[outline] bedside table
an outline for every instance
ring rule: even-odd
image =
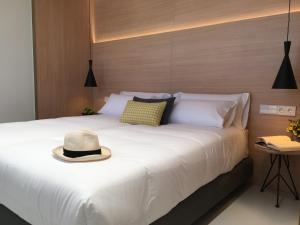
[[[276,180],[277,182],[277,194],[276,205],[274,205],[278,208],[280,207],[279,202],[280,181],[282,180],[286,185],[297,201],[298,199],[299,201],[299,195],[296,187],[294,181],[292,174],[290,170],[290,166],[289,157],[295,155],[300,155],[300,151],[286,152],[288,151],[278,151],[261,144],[255,144],[255,148],[264,152],[270,154],[270,167],[264,180],[263,184],[261,188],[261,192],[262,192],[272,183]],[[290,181],[292,185],[290,185],[284,177],[281,172],[282,166],[282,164],[284,164],[288,172],[288,174]],[[276,160],[278,164],[277,171],[276,175],[270,179],[269,178],[272,170],[276,162]]]

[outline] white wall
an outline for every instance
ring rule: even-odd
[[[34,80],[33,51],[32,17],[31,0],[0,0],[0,122],[5,122],[31,120],[35,118]]]

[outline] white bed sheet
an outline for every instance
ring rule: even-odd
[[[3,150],[3,146],[24,142],[24,141],[35,140],[43,138],[62,136],[66,133],[75,129],[82,129],[80,128],[89,129],[95,131],[100,129],[113,128],[113,127],[126,126],[126,125],[121,123],[113,117],[104,115],[96,115],[92,116],[88,116],[66,117],[51,119],[38,120],[26,122],[4,123],[0,124],[0,151]]]
[[[199,188],[211,181],[221,174],[228,172],[239,162],[247,156],[247,131],[235,128],[220,129],[212,128],[203,128],[187,125],[174,124],[157,127],[122,125],[116,120],[99,115],[92,117],[78,117],[20,123],[6,124],[0,125],[0,134],[5,136],[6,140],[0,139],[0,203],[4,205],[33,225],[146,225],[151,223],[166,214],[179,203]],[[52,149],[63,143],[63,135],[66,131],[80,127],[89,128],[97,132],[100,138],[100,143],[112,149],[112,157],[105,161],[85,163],[67,163],[56,160],[52,155]],[[14,134],[22,135],[21,129],[25,132],[20,141]],[[9,127],[9,135],[4,131]]]

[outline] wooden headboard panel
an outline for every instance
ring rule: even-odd
[[[250,92],[252,101],[249,125],[250,143],[249,141],[250,152],[255,162],[255,169],[254,182],[260,182],[269,162],[267,156],[253,149],[254,138],[261,135],[284,134],[288,117],[268,116],[259,114],[259,104],[272,104],[295,105],[300,107],[300,90],[272,90],[271,88],[283,58],[283,43],[286,31],[286,14],[276,15],[269,15],[262,17],[218,24],[170,32],[156,33],[149,35],[137,35],[140,30],[137,25],[139,21],[132,22],[132,27],[128,26],[128,33],[120,21],[120,31],[113,26],[108,30],[109,25],[119,24],[114,17],[112,21],[105,20],[105,16],[112,15],[117,12],[107,12],[103,15],[95,18],[95,40],[101,41],[94,44],[93,53],[95,65],[95,71],[100,87],[94,90],[95,107],[99,108],[103,103],[103,98],[113,92],[118,92],[122,90],[162,92],[174,92],[179,91],[209,93],[227,93]],[[291,51],[291,60],[298,83],[300,87],[300,12],[294,12],[292,16],[291,33],[292,46]],[[267,1],[269,11],[276,12],[287,6],[283,1]],[[293,170],[300,174],[300,158],[295,157],[292,161]],[[104,0],[95,2],[96,16],[99,9],[97,5],[104,2],[108,3]],[[157,29],[157,26],[146,24],[142,21],[143,26]],[[242,5],[238,4],[233,10],[238,10]],[[121,40],[105,41],[111,39],[118,39],[119,36]],[[186,1],[190,5],[194,1]],[[126,12],[121,10],[121,16]],[[232,6],[235,1],[230,1]],[[254,1],[258,4],[262,1]],[[276,10],[269,6],[275,6]],[[130,23],[129,17],[126,21]],[[161,19],[166,19],[163,15]],[[300,189],[300,179],[298,185]],[[298,118],[300,113],[298,109]]]

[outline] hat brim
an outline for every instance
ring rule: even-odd
[[[101,147],[101,155],[90,155],[74,158],[72,158],[64,156],[63,146],[59,146],[53,150],[53,154],[55,157],[64,161],[71,162],[86,162],[99,161],[107,159],[111,157],[111,152],[109,148],[102,146]]]

